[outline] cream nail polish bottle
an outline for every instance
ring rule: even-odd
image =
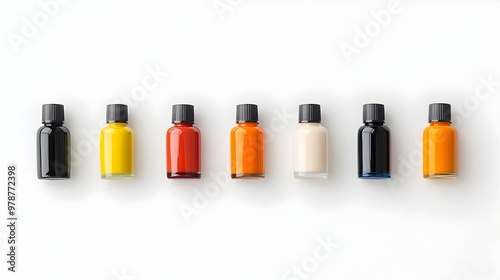
[[[327,178],[328,174],[328,166],[327,131],[321,124],[321,112],[320,105],[316,104],[303,104],[299,106],[299,124],[294,133],[293,155],[294,159],[294,178]]]

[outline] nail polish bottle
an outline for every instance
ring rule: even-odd
[[[201,177],[201,164],[200,160],[201,140],[200,130],[194,126],[194,106],[186,104],[177,104],[172,106],[172,120],[173,126],[169,128],[166,134],[166,148],[167,170],[167,179],[187,178],[198,179]]]
[[[238,104],[236,110],[236,120],[237,126],[232,129],[230,134],[231,156],[231,178],[265,178],[264,165],[264,134],[263,129],[258,126],[258,107],[254,104]]]
[[[358,178],[365,179],[383,179],[390,178],[390,129],[384,125],[385,119],[384,104],[363,104],[363,119],[364,125],[359,128],[358,133]]]
[[[321,124],[321,109],[319,104],[303,104],[299,106],[299,126],[294,130],[293,148],[294,170],[294,178],[327,178],[328,174],[328,161],[327,138],[327,131]]]
[[[70,131],[63,125],[64,121],[64,106],[59,104],[44,104],[42,107],[42,120],[43,126],[37,132],[37,173],[38,179],[70,179]]]
[[[430,125],[423,131],[423,177],[429,179],[453,179],[458,178],[457,167],[457,131],[451,124],[451,105],[444,103],[434,103],[429,105],[429,112],[428,117]]]
[[[106,118],[107,124],[102,130],[100,134],[100,152],[101,174],[101,179],[132,179],[134,176],[134,142],[132,129],[127,126],[128,118],[128,109],[127,105],[119,104],[111,104],[107,106]]]

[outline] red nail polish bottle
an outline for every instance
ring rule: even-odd
[[[200,160],[201,140],[201,134],[199,129],[193,125],[194,123],[194,106],[186,104],[177,104],[172,106],[172,122],[174,125],[167,131],[166,138],[167,178],[171,179],[186,178],[199,179],[201,176],[201,164]]]

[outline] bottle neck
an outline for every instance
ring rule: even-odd
[[[258,123],[256,122],[238,122],[237,126],[238,125],[240,127],[257,127],[258,125]]]
[[[173,124],[175,128],[176,127],[193,127],[193,123],[181,122],[177,122]]]
[[[119,127],[123,127],[127,126],[127,123],[125,122],[108,122],[107,125],[110,126]]]
[[[62,123],[43,123],[44,126],[49,127],[61,126],[64,124]]]
[[[439,121],[433,121],[428,124],[431,126],[450,126],[451,124],[451,122]]]
[[[299,125],[315,126],[319,126],[322,124],[319,122],[299,122]]]
[[[365,122],[363,123],[367,126],[377,126],[384,125],[384,122]]]

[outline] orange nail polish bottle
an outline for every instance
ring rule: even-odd
[[[458,177],[457,168],[457,131],[451,124],[451,105],[444,103],[434,103],[429,105],[429,121],[430,125],[423,131],[423,177],[429,179],[453,179]]]
[[[231,154],[231,178],[265,178],[264,165],[264,134],[263,129],[258,126],[258,107],[254,104],[237,104],[236,120],[237,126],[232,129],[230,134]]]

